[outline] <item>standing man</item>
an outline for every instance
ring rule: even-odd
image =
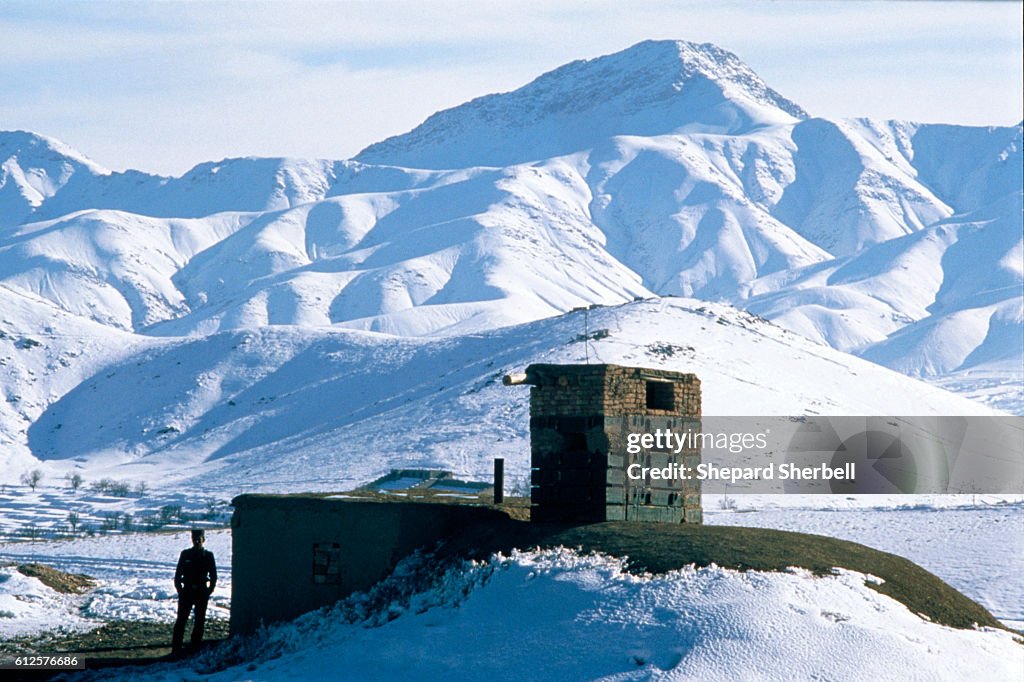
[[[182,551],[177,564],[174,581],[178,597],[177,619],[173,629],[172,650],[175,654],[181,651],[185,626],[190,613],[194,607],[195,615],[191,639],[192,648],[196,648],[202,640],[208,601],[215,587],[217,576],[213,553],[203,547],[206,535],[202,529],[192,529],[191,534],[193,546]]]

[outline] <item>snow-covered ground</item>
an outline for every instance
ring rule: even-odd
[[[583,557],[568,549],[514,554],[448,572],[433,588],[397,601],[368,618],[358,598],[274,627],[231,649],[207,652],[188,662],[103,672],[102,679],[168,680],[193,679],[225,680],[350,679],[364,680],[521,678],[541,680],[760,679],[905,680],[1019,679],[1024,672],[1024,650],[1009,631],[959,630],[929,623],[864,584],[873,577],[846,571],[821,579],[799,569],[788,573],[737,572],[717,567],[688,568],[655,577],[626,574],[621,560],[598,556]]]
[[[378,619],[377,625],[399,615],[395,622],[371,629],[343,607],[328,614],[308,614],[295,624],[276,627],[247,654],[251,663],[214,674],[211,679],[313,679],[331,675],[351,679],[395,679],[401,677],[476,679],[489,663],[502,671],[536,679],[594,679],[617,674],[613,679],[674,679],[700,675],[738,679],[805,679],[820,675],[830,679],[967,679],[971,670],[992,671],[985,679],[1017,679],[1024,668],[1024,650],[1005,633],[959,631],[925,622],[899,604],[865,587],[863,578],[849,572],[823,579],[803,574],[743,574],[712,567],[645,579],[623,575],[614,560],[577,557],[566,553],[527,554],[448,577],[441,592],[426,594]],[[1024,625],[1024,580],[1017,569],[1024,558],[1024,501],[946,496],[879,496],[869,509],[871,495],[856,501],[837,499],[830,509],[800,507],[807,497],[741,495],[722,505],[720,496],[705,496],[707,523],[781,528],[844,538],[910,558],[983,605],[1012,628]],[[189,544],[187,532],[96,537],[69,541],[0,543],[0,562],[42,562],[70,572],[83,572],[99,579],[99,587],[82,596],[62,596],[8,568],[0,569],[0,611],[16,615],[0,618],[0,636],[95,626],[105,619],[173,621],[175,602],[171,578],[178,551]],[[207,544],[222,570],[212,613],[227,618],[230,601],[230,533],[210,530]],[[204,676],[212,671],[214,660],[204,657],[187,665],[149,669],[137,679],[179,679],[174,675]],[[387,658],[370,654],[388,650]]]
[[[35,635],[44,632],[63,632],[96,628],[98,623],[79,614],[82,599],[71,595],[62,594],[45,585],[36,578],[23,575],[12,566],[2,566],[0,570],[0,638]]]
[[[53,539],[109,533],[114,534],[144,530],[180,530],[195,526],[207,528],[227,525],[231,513],[230,500],[191,491],[184,491],[170,487],[141,490],[128,489],[124,494],[93,490],[86,484],[75,491],[64,482],[57,484],[41,483],[33,490],[28,486],[0,486],[0,541],[8,539]]]
[[[179,552],[192,545],[187,532],[139,533],[57,541],[0,543],[0,564],[12,564],[0,568],[0,638],[73,628],[90,629],[114,619],[173,622],[176,611],[176,594],[172,583]],[[214,553],[219,571],[217,587],[211,601],[210,617],[228,618],[231,592],[230,532],[226,530],[207,531],[206,547]],[[16,564],[41,563],[69,573],[83,573],[98,580],[96,587],[81,595],[61,595],[37,580],[17,573]]]
[[[984,606],[1004,624],[1024,631],[1024,576],[1019,569],[1024,563],[1024,500],[1009,502],[995,498],[982,498],[979,502],[959,497],[964,506],[936,506],[924,496],[907,496],[897,507],[829,508],[796,508],[778,505],[768,496],[749,501],[743,495],[732,497],[736,510],[717,509],[715,502],[705,498],[705,522],[709,524],[772,528],[829,536],[856,542],[911,559]],[[751,502],[761,508],[750,508]],[[785,496],[773,496],[781,501]],[[896,502],[893,497],[884,502]]]

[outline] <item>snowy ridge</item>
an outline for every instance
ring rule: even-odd
[[[249,158],[224,160],[199,164],[179,178],[166,178],[131,170],[100,177],[84,176],[75,179],[35,211],[33,220],[46,220],[89,209],[110,209],[155,217],[196,218],[227,211],[273,211],[323,198],[340,176],[346,174],[348,166],[345,162],[293,159],[266,159]]]
[[[70,270],[75,288],[91,276],[98,287],[109,291],[91,317],[137,330],[174,319],[158,333],[186,334],[267,323],[316,325],[341,324],[402,334],[470,331],[552,315],[588,302],[610,303],[656,293],[731,299],[745,306],[744,298],[788,279],[806,265],[830,260],[830,253],[775,217],[799,205],[821,225],[834,225],[833,215],[872,215],[869,204],[851,213],[843,200],[830,212],[805,196],[799,178],[783,186],[789,171],[778,161],[785,144],[762,135],[745,142],[740,138],[697,137],[619,138],[594,152],[498,171],[427,173],[354,166],[327,188],[292,190],[292,200],[275,193],[248,204],[284,206],[272,211],[210,216],[192,224],[185,241],[211,246],[194,261],[196,246],[155,248],[139,231],[152,221],[123,212],[77,213],[59,221],[29,226],[0,246],[0,272],[36,293],[55,267]],[[57,241],[82,241],[65,231],[91,233],[97,221],[106,225],[108,247],[78,249],[54,265],[38,258]],[[1011,231],[1018,224],[1017,199],[1011,194],[984,208]],[[143,278],[110,271],[110,249],[148,265]],[[866,340],[879,341],[900,327],[862,324],[850,333]],[[936,204],[933,215],[915,214],[898,231],[901,235],[949,212]],[[56,291],[50,296],[78,315],[84,310],[72,291]],[[866,307],[887,304],[894,294],[865,286]],[[867,245],[891,241],[890,232],[861,232],[846,230]],[[860,347],[826,333],[823,339],[843,349]],[[917,312],[897,311],[915,321],[922,318],[921,306],[908,305]],[[226,178],[257,161],[238,161]],[[288,207],[326,192],[333,196]],[[865,225],[896,225],[891,218]],[[558,264],[556,269],[537,267],[540,261]],[[969,216],[943,219],[955,223],[973,219]],[[284,160],[267,167],[292,169]],[[751,286],[754,281],[780,272],[779,276]],[[825,195],[843,197],[842,187]]]
[[[801,108],[767,86],[754,72],[733,54],[710,44],[697,44],[681,41],[645,41],[621,53],[567,64],[510,93],[486,96],[432,116],[413,131],[369,146],[355,158],[366,163],[422,168],[459,168],[473,166],[507,166],[583,150],[616,135],[653,136],[677,132],[713,132],[735,134],[763,126],[786,124],[807,116]]]
[[[0,229],[26,221],[38,207],[55,195],[77,175],[94,177],[110,175],[110,172],[59,141],[24,131],[0,132]]]
[[[1020,357],[1020,322],[1024,268],[1020,230],[1021,194],[1017,194],[978,212],[944,220],[921,231],[862,250],[854,256],[770,276],[754,282],[744,307],[803,334],[906,372],[921,375],[943,374],[991,362],[1009,362]]]

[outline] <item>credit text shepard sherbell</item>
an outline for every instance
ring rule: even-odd
[[[637,463],[627,466],[627,475],[632,480],[712,480],[733,481],[756,480],[842,480],[851,481],[855,479],[856,462],[849,462],[840,467],[831,467],[824,463],[816,466],[802,466],[792,463],[784,463],[777,466],[774,462],[762,467],[724,467],[709,463],[701,463],[694,467],[673,463],[663,467],[645,467]]]

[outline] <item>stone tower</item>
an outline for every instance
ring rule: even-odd
[[[695,375],[662,370],[607,365],[563,365],[535,364],[507,383],[526,383],[532,385],[530,403],[532,520],[550,522],[604,521],[613,520],[702,523],[700,481],[677,478],[662,480],[647,476],[638,480],[627,475],[630,464],[663,469],[673,464],[694,471],[701,458],[699,448],[686,449],[641,447],[634,439],[634,454],[627,451],[628,434],[651,434],[660,429],[679,433],[700,431],[701,400],[700,381]]]

